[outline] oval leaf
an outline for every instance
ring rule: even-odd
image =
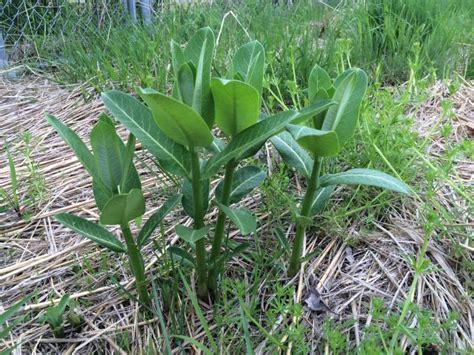
[[[132,220],[141,216],[145,213],[145,202],[142,191],[138,189],[132,189],[129,193],[116,195],[111,198],[105,205],[102,211],[100,219],[100,223],[106,225],[123,225]]]
[[[232,188],[229,201],[229,204],[236,203],[238,202],[246,195],[261,184],[266,178],[266,172],[258,167],[254,166],[247,166],[240,169],[235,172],[233,177],[232,184]],[[222,202],[223,180],[217,186],[215,192],[215,196],[217,201]]]
[[[253,147],[263,143],[269,138],[283,130],[286,126],[289,123],[297,116],[297,112],[290,110],[288,111],[282,112],[271,117],[267,118],[248,128],[234,137],[224,150],[212,157],[207,163],[204,172],[204,177],[209,177],[215,174],[220,168],[224,164],[233,158],[239,156]]]
[[[228,136],[234,136],[251,126],[257,123],[259,114],[259,95],[256,89],[249,85],[243,82],[235,80],[227,80],[218,78],[211,81],[211,88],[214,99],[216,123],[219,128]]]
[[[154,90],[140,88],[139,93],[143,100],[147,103],[151,110],[155,121],[159,128],[168,136],[179,144],[190,147],[195,146],[200,146],[204,147],[209,145],[213,142],[213,137],[209,128],[201,116],[194,110],[190,107],[175,99],[162,94]]]
[[[338,103],[338,105],[331,107],[326,114],[322,128],[323,130],[328,131],[332,130],[336,132],[341,146],[352,137],[358,120],[359,112],[367,87],[368,82],[366,73],[360,69],[353,69],[337,87],[332,99]]]
[[[63,213],[53,216],[57,221],[74,231],[95,242],[100,245],[109,249],[115,252],[120,253],[125,252],[126,250],[123,244],[111,233],[104,228],[87,220],[77,216],[67,213]]]
[[[179,90],[179,95],[182,101],[188,106],[192,106],[193,101],[194,87],[194,75],[189,65],[185,63],[182,65],[177,74],[177,86]]]
[[[185,59],[193,64],[196,69],[195,87],[193,95],[193,104],[192,106],[201,116],[205,121],[208,127],[212,127],[214,120],[214,109],[213,100],[210,87],[212,58],[214,54],[215,38],[213,31],[208,27],[201,29],[195,33],[188,43],[184,51]]]
[[[315,156],[324,157],[329,157],[337,155],[340,150],[337,134],[333,131],[323,131],[303,126],[293,125],[288,125],[287,129],[298,143],[299,144]]]
[[[154,155],[166,170],[179,176],[188,176],[191,165],[189,154],[185,148],[171,139],[158,128],[149,109],[132,96],[119,91],[109,91],[101,94],[102,100],[107,108],[117,120],[129,130],[143,145],[150,153]]]
[[[259,101],[262,94],[263,86],[264,67],[265,57],[265,52],[261,43],[257,41],[252,41],[240,47],[236,52],[232,61],[231,68],[231,78],[234,79],[240,77],[247,83],[253,86],[257,90],[259,97]]]
[[[322,187],[339,184],[358,185],[365,185],[378,187],[402,193],[409,194],[411,189],[403,182],[388,174],[375,170],[358,168],[335,174],[330,174],[322,176],[320,180],[320,186]]]
[[[283,132],[271,138],[271,142],[275,147],[285,163],[290,167],[296,169],[299,173],[303,174],[306,178],[310,178],[313,165],[313,161],[309,154],[299,145],[289,132]]]
[[[122,178],[122,155],[123,143],[117,134],[113,123],[107,115],[101,115],[98,122],[95,125],[92,130],[90,139],[97,173],[100,179],[109,190],[115,193],[118,193],[118,189],[121,184]]]
[[[321,97],[321,92],[327,92],[331,88],[332,84],[332,80],[324,69],[317,65],[315,65],[311,71],[309,78],[308,87],[308,94],[310,102],[314,102],[316,99]]]
[[[182,239],[191,244],[195,243],[199,240],[203,238],[208,234],[210,227],[208,226],[199,229],[195,229],[180,225],[176,225],[175,230],[177,235]]]
[[[226,215],[238,228],[243,235],[255,232],[257,223],[256,218],[249,211],[242,209],[236,209],[228,207],[222,204],[218,203],[219,209],[221,209]]]

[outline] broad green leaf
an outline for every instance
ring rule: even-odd
[[[179,176],[188,176],[191,165],[189,153],[183,146],[178,144],[171,139],[162,131],[157,126],[149,109],[133,97],[120,91],[109,91],[102,94],[102,100],[107,108],[119,122],[121,122],[143,145],[148,150],[154,155],[166,170]]]
[[[214,120],[214,111],[213,100],[210,89],[211,71],[212,59],[214,54],[215,40],[214,34],[210,28],[206,27],[201,29],[194,34],[187,45],[184,51],[184,54],[187,61],[191,61],[196,69],[196,75],[194,88],[193,103],[192,107],[197,111],[205,121],[209,127],[212,127]]]
[[[125,252],[126,250],[123,244],[111,233],[104,228],[87,220],[77,216],[67,213],[62,213],[54,216],[54,218],[62,224],[74,231],[97,243],[98,244],[115,252],[120,253]]]
[[[84,167],[93,178],[97,178],[95,162],[92,154],[84,143],[74,131],[65,125],[52,115],[46,114],[47,120],[61,137],[74,152],[77,157]]]
[[[271,138],[271,141],[282,158],[285,163],[286,164],[305,176],[306,178],[310,178],[313,165],[313,161],[309,154],[297,143],[290,133],[286,132],[283,132]]]
[[[296,141],[300,145],[315,156],[324,157],[329,157],[337,155],[340,150],[337,134],[333,131],[322,131],[304,126],[292,125],[288,125],[287,129]]]
[[[301,124],[324,112],[330,108],[335,106],[336,102],[332,100],[328,99],[321,99],[316,101],[309,106],[299,111],[297,116],[292,122],[292,124]]]
[[[231,64],[231,78],[235,79],[240,76],[242,80],[251,85],[257,90],[260,98],[262,94],[265,56],[265,52],[261,43],[257,41],[252,41],[240,47],[235,54]]]
[[[265,119],[250,127],[240,133],[227,145],[225,149],[211,158],[206,165],[204,172],[204,177],[209,177],[214,175],[220,168],[224,164],[234,157],[237,157],[251,149],[252,147],[260,145],[269,138],[283,130],[298,114],[294,110],[289,110]]]
[[[132,189],[129,193],[116,195],[111,198],[105,205],[102,211],[100,219],[100,223],[106,225],[123,225],[136,218],[142,216],[145,212],[145,202],[142,191],[138,189]]]
[[[184,179],[182,187],[182,205],[185,212],[190,217],[194,218],[194,212],[193,195],[192,184],[189,179]],[[208,210],[209,204],[209,187],[210,183],[209,179],[204,179],[206,180],[201,181],[202,186],[203,202],[203,206],[202,206],[204,213]]]
[[[238,228],[243,235],[255,232],[257,224],[256,218],[249,211],[242,209],[237,209],[228,207],[220,203],[217,203],[219,208],[223,211],[226,215]]]
[[[180,95],[181,100],[188,106],[192,106],[193,102],[194,88],[194,76],[192,71],[189,65],[185,63],[181,67],[178,72],[177,79],[178,87]]]
[[[211,81],[211,88],[214,99],[216,123],[219,128],[228,136],[233,137],[247,128],[257,123],[259,112],[259,95],[256,89],[249,85],[243,82],[235,80],[227,80],[218,78]]]
[[[183,49],[180,46],[180,45],[173,40],[171,40],[170,44],[172,63],[173,68],[175,76],[177,77],[178,73],[178,72],[182,66],[186,61]]]
[[[179,144],[189,147],[200,146],[204,147],[210,145],[213,140],[212,133],[204,120],[197,112],[190,107],[175,99],[162,94],[152,89],[143,89],[139,88],[139,93],[143,100],[147,103],[151,110],[156,123],[161,130],[172,139]]]
[[[358,69],[354,69],[337,87],[333,97],[334,101],[338,102],[338,105],[329,108],[323,123],[322,129],[326,131],[335,131],[338,137],[341,148],[353,135],[356,127],[360,109],[367,87],[367,76],[364,71]]]
[[[254,166],[246,166],[236,171],[233,176],[231,193],[230,196],[229,204],[237,203],[246,195],[261,184],[266,177],[266,172],[258,167]],[[217,186],[215,192],[216,200],[222,203],[223,180]]]
[[[335,184],[330,186],[322,187],[317,190],[310,211],[311,215],[313,216],[320,213],[324,208],[331,195],[335,188]]]
[[[177,205],[181,198],[181,194],[174,194],[150,217],[145,224],[141,229],[137,238],[137,243],[138,247],[143,246],[147,241],[153,232],[162,220],[170,213],[173,208]]]
[[[90,139],[97,173],[100,179],[104,184],[108,190],[118,194],[118,189],[121,184],[122,176],[122,148],[123,144],[116,132],[115,128],[111,120],[105,115],[101,115],[98,121],[92,130]]]
[[[182,99],[179,91],[178,82],[178,73],[183,64],[187,63],[186,62],[183,49],[181,48],[179,44],[172,40],[170,43],[172,64],[175,80],[172,92],[172,96],[178,100]],[[193,79],[193,87],[194,85],[194,77]]]
[[[336,88],[352,73],[354,69],[351,68],[346,70],[342,73],[334,80],[333,87]]]
[[[203,238],[208,234],[210,227],[208,226],[199,229],[195,229],[180,225],[176,225],[175,228],[176,234],[182,239],[191,244],[195,243],[199,240]]]
[[[311,71],[309,78],[308,87],[308,94],[310,103],[313,103],[316,99],[321,98],[322,92],[325,92],[327,96],[327,91],[331,88],[332,84],[332,80],[324,69],[317,65],[315,65]]]
[[[357,185],[365,185],[378,187],[402,193],[409,194],[411,189],[404,183],[388,174],[375,170],[358,168],[335,174],[328,174],[321,177],[320,182],[321,187],[340,184]]]

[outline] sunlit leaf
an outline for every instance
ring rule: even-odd
[[[181,176],[187,176],[190,170],[191,165],[188,151],[183,146],[178,144],[171,139],[158,128],[149,109],[133,97],[120,91],[109,91],[102,94],[102,99],[105,105],[115,118],[125,126],[143,145],[148,150],[155,156],[165,169],[174,174]]]
[[[143,100],[147,103],[151,110],[155,121],[159,128],[169,137],[179,144],[189,147],[204,147],[210,145],[213,140],[212,134],[206,123],[200,115],[192,108],[173,98],[169,97],[151,89],[140,89],[139,93]]]
[[[259,112],[259,95],[255,88],[243,82],[235,80],[213,79],[211,83],[211,88],[214,99],[216,123],[219,128],[228,136],[234,136],[251,126],[257,123]]]

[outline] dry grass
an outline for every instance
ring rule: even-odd
[[[7,307],[27,294],[37,292],[34,302],[25,306],[36,314],[67,292],[73,298],[88,302],[80,308],[86,323],[81,332],[72,334],[62,340],[54,339],[47,326],[40,324],[37,315],[16,328],[10,340],[22,340],[20,348],[24,353],[64,353],[123,352],[117,344],[114,334],[126,330],[132,334],[132,349],[143,349],[149,341],[160,337],[157,319],[141,323],[137,318],[136,305],[128,301],[101,271],[81,276],[71,270],[73,266],[87,261],[99,268],[103,252],[92,243],[60,226],[52,218],[57,212],[69,211],[95,220],[98,216],[90,190],[91,180],[70,150],[44,119],[45,111],[54,114],[83,137],[87,137],[103,106],[97,98],[85,103],[78,88],[62,88],[41,79],[22,79],[16,82],[0,82],[0,141],[8,140],[13,151],[20,146],[20,132],[29,131],[35,138],[34,158],[45,178],[48,190],[47,198],[28,208],[35,210],[30,221],[23,221],[14,213],[0,214],[0,307]],[[304,322],[311,333],[308,339],[314,349],[321,348],[321,328],[323,320],[330,317],[340,324],[347,320],[355,320],[343,332],[352,343],[358,344],[362,341],[365,329],[373,321],[370,314],[375,296],[382,299],[391,310],[398,311],[407,297],[414,273],[412,265],[406,257],[420,254],[424,233],[417,224],[420,201],[413,199],[395,211],[391,210],[386,223],[375,223],[378,230],[367,235],[359,231],[357,218],[346,235],[319,237],[307,235],[307,253],[320,248],[321,253],[306,264],[304,273],[289,282],[297,285],[296,302],[302,302],[310,291],[316,287],[333,313],[318,314],[307,309],[301,320],[282,316],[275,329],[289,322]],[[443,335],[443,340],[461,349],[471,349],[474,341],[473,302],[465,287],[472,284],[472,277],[453,255],[453,241],[431,235],[426,255],[435,267],[422,275],[412,301],[422,308],[431,309],[441,322],[452,310],[460,314],[456,330]],[[444,85],[433,86],[431,99],[416,111],[416,126],[423,137],[435,137],[425,156],[429,161],[436,161],[448,144],[473,135],[474,125],[473,88],[465,84],[453,98],[455,116],[452,123],[454,129],[448,138],[432,133],[431,128],[441,117],[440,102],[447,93]],[[470,160],[456,160],[455,175],[449,176],[437,191],[437,200],[448,210],[458,210],[454,223],[472,227],[469,203],[457,193],[455,186],[468,186],[472,181],[474,166]],[[147,215],[158,205],[160,185],[142,168],[142,180],[151,202]],[[132,291],[132,278],[121,262],[110,256],[108,261],[122,285]],[[169,246],[177,242],[172,222],[189,223],[185,217],[175,214],[168,217],[166,236]],[[0,187],[9,188],[9,179],[3,147],[0,156]],[[204,340],[204,335],[193,315],[188,316],[189,336]],[[453,231],[453,237],[465,251],[472,253],[472,242]],[[262,311],[267,307],[271,295],[265,294],[265,284],[259,285]],[[159,257],[148,249],[147,270],[155,269]],[[256,209],[260,195],[243,202]],[[23,171],[21,157],[18,153],[15,160],[21,177]],[[243,262],[235,260],[234,265],[245,266]],[[262,222],[261,235],[268,227]],[[401,342],[410,353],[406,339]],[[171,184],[164,177],[159,183]],[[208,320],[213,316],[209,310]]]

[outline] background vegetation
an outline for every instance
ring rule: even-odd
[[[380,169],[399,177],[418,193],[414,200],[402,199],[397,195],[361,187],[353,194],[338,190],[336,199],[311,228],[322,242],[311,249],[309,258],[321,255],[324,248],[333,237],[360,255],[369,242],[362,238],[377,233],[381,224],[406,218],[422,237],[419,249],[406,247],[412,254],[399,255],[399,262],[410,275],[402,291],[412,296],[419,285],[417,276],[442,272],[442,267],[425,263],[429,240],[441,245],[468,294],[472,295],[472,257],[465,245],[472,245],[472,190],[465,185],[457,164],[474,159],[474,146],[468,136],[458,134],[460,129],[454,118],[458,89],[474,76],[472,60],[474,11],[473,1],[441,0],[294,1],[292,6],[265,0],[220,1],[196,6],[175,6],[167,2],[158,9],[152,25],[132,25],[123,14],[105,12],[100,21],[86,17],[80,12],[68,11],[66,16],[55,16],[53,9],[44,9],[14,25],[23,29],[24,43],[10,58],[18,63],[17,71],[23,70],[48,77],[62,84],[79,84],[88,100],[93,101],[97,93],[114,88],[130,91],[139,85],[169,92],[170,58],[169,40],[185,43],[197,29],[208,25],[219,35],[216,57],[217,70],[223,70],[234,51],[250,38],[261,41],[267,52],[264,98],[265,111],[275,112],[287,106],[301,107],[310,70],[317,63],[334,76],[349,67],[362,67],[369,75],[370,86],[355,139],[341,157],[325,161],[324,171],[333,172],[356,166]],[[354,320],[347,315],[337,318],[316,313],[313,330],[292,319],[301,319],[308,305],[295,301],[297,285],[280,280],[288,248],[285,241],[291,221],[287,206],[298,202],[300,180],[275,158],[259,157],[254,163],[272,166],[272,172],[261,190],[261,204],[255,208],[268,220],[258,238],[252,239],[248,257],[229,267],[220,299],[208,309],[202,310],[186,278],[178,276],[183,268],[168,258],[154,268],[153,300],[160,326],[153,324],[151,341],[136,340],[136,334],[126,328],[113,332],[113,341],[126,352],[145,347],[149,352],[172,348],[185,352],[191,344],[209,354],[218,350],[249,354],[258,349],[268,352],[289,351],[288,344],[301,353],[315,351],[375,353],[386,352],[392,340],[396,351],[424,351],[433,345],[447,352],[459,352],[458,327],[466,315],[457,313],[455,308],[441,312],[423,307],[411,297],[401,298],[389,306],[390,299],[364,298],[363,306],[372,322],[362,329],[363,336],[356,341]],[[27,169],[17,171],[19,200],[29,201],[21,218],[30,218],[49,195],[44,177],[40,174],[31,146],[35,139],[25,135],[9,148],[17,163],[27,161]],[[117,285],[118,266],[107,269],[103,265],[116,265],[106,253],[91,261],[87,259],[69,270],[82,289],[111,284]],[[433,100],[439,110],[427,126],[421,122],[428,100]],[[156,169],[144,153],[139,153],[141,171],[156,175]],[[180,338],[174,335],[187,334],[190,326],[200,334],[197,340]],[[93,306],[91,301],[80,300],[76,309],[86,310]],[[38,325],[36,313],[27,314],[28,326]],[[157,242],[149,255],[157,255],[164,247]],[[436,79],[450,79],[443,90],[439,88]],[[9,184],[4,184],[0,198],[12,192]],[[178,288],[185,297],[172,299]],[[121,298],[131,296],[122,289]],[[198,315],[191,324],[189,314]],[[156,198],[155,191],[150,187],[151,198]],[[381,254],[393,252],[380,247]],[[13,250],[4,260],[15,257]],[[77,331],[68,327],[65,334]]]

